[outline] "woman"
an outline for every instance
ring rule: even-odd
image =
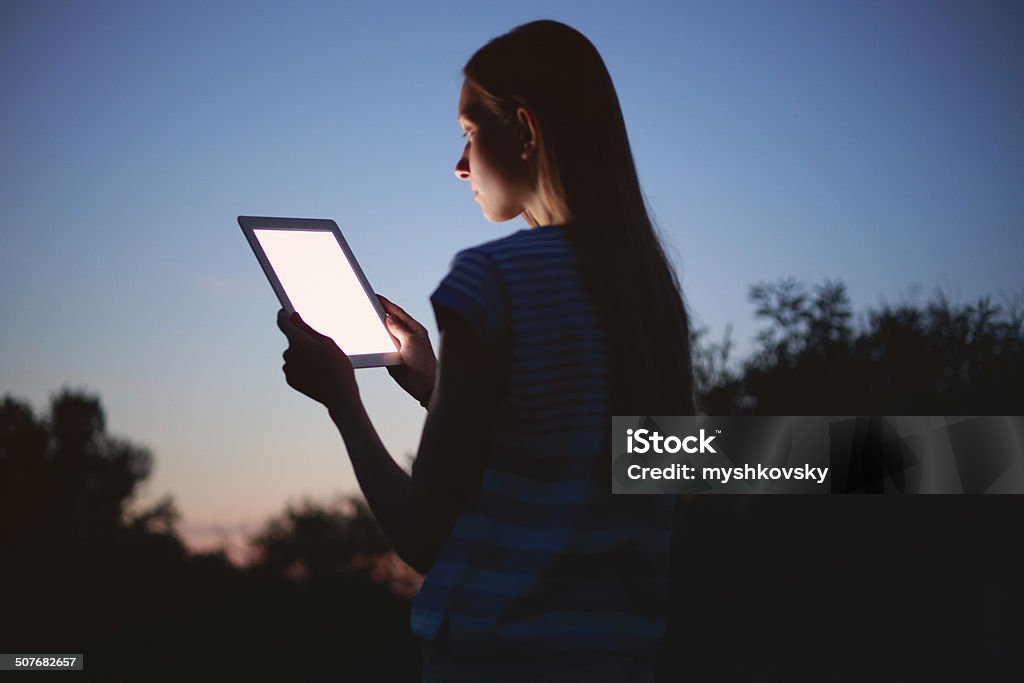
[[[387,455],[361,403],[350,363],[334,342],[281,312],[278,323],[290,341],[283,368],[290,385],[324,404],[342,434],[361,487],[380,524],[402,558],[427,576],[413,607],[412,628],[425,641],[424,676],[434,680],[649,680],[666,621],[672,496],[611,496],[610,415],[694,413],[687,315],[674,277],[647,216],[614,86],[597,51],[584,36],[562,23],[538,20],[485,44],[466,64],[457,117],[467,141],[454,173],[468,183],[486,218],[497,223],[522,215],[531,228],[456,254],[451,271],[431,297],[441,334],[438,367],[424,328],[393,303],[381,298],[405,365],[391,371],[396,380],[429,410],[411,477]]]

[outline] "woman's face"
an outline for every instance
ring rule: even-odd
[[[507,221],[522,213],[533,194],[529,181],[529,166],[524,156],[521,129],[515,122],[505,124],[485,105],[476,89],[464,83],[460,96],[458,120],[463,129],[466,142],[462,155],[455,168],[456,177],[469,182],[475,198],[481,207],[484,217],[493,222]]]

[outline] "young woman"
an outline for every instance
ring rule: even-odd
[[[281,312],[277,322],[290,341],[283,365],[288,384],[325,405],[344,440],[363,493],[400,556],[427,577],[413,607],[412,628],[425,642],[425,680],[650,680],[666,621],[672,496],[611,496],[610,415],[693,415],[692,377],[687,316],[675,277],[656,238],[644,204],[615,90],[598,52],[584,36],[562,23],[538,20],[485,44],[466,64],[457,115],[467,141],[454,173],[468,184],[488,221],[500,222],[523,216],[531,228],[456,254],[450,272],[431,297],[441,335],[437,364],[425,329],[399,307],[381,298],[405,365],[391,370],[398,383],[429,409],[411,477],[390,458],[364,410],[348,359],[333,341]]]

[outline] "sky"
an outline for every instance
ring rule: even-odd
[[[196,545],[256,528],[291,502],[358,492],[343,445],[324,409],[287,387],[280,369],[285,340],[275,326],[276,300],[235,220],[241,214],[336,219],[374,288],[400,305],[438,337],[428,298],[457,251],[523,229],[525,223],[488,224],[453,170],[463,142],[455,119],[462,65],[486,40],[529,20],[552,17],[575,26],[596,43],[617,86],[643,188],[677,271],[694,323],[719,340],[730,323],[740,357],[761,327],[746,296],[751,284],[791,277],[812,286],[833,278],[845,282],[856,310],[930,296],[938,287],[965,304],[987,294],[999,303],[1024,289],[1021,265],[1024,249],[1024,8],[1017,2],[477,2],[70,2],[7,0],[0,4],[0,368],[0,392],[30,401],[39,413],[61,387],[84,389],[100,396],[111,432],[151,448],[157,464],[138,505],[171,494],[183,515],[181,530]],[[357,370],[362,396],[384,442],[400,463],[416,450],[425,412],[380,369]]]

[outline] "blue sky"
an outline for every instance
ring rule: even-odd
[[[452,170],[463,143],[454,118],[462,64],[485,40],[533,18],[558,18],[584,31],[601,51],[616,82],[644,189],[674,258],[693,317],[719,338],[730,321],[740,350],[747,350],[758,327],[745,296],[751,283],[789,276],[814,285],[829,277],[845,280],[857,310],[941,287],[960,301],[1023,290],[1024,82],[1022,74],[1024,11],[1014,2],[553,2],[483,3],[292,2],[8,2],[0,4],[0,151],[0,304],[0,392],[28,399],[39,409],[60,386],[84,387],[101,395],[112,431],[151,446],[158,464],[143,501],[172,492],[184,514],[186,531],[257,523],[292,499],[357,490],[343,447],[324,411],[287,387],[279,370],[285,341],[274,325],[277,303],[234,219],[239,214],[326,217],[337,220],[375,288],[436,331],[427,299],[457,250],[524,228],[523,223],[488,224]],[[380,369],[358,371],[364,398],[386,444],[399,459],[415,449],[424,414]]]

